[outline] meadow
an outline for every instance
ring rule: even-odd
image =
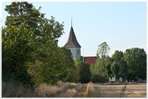
[[[112,83],[111,82],[105,83],[95,83],[89,82],[88,84],[74,83],[64,82],[60,81],[53,85],[43,84],[38,86],[34,89],[29,88],[31,87],[26,87],[22,85],[15,85],[12,83],[2,83],[2,97],[134,97],[132,98],[137,97],[146,98],[146,83],[125,83],[127,84],[118,82]]]

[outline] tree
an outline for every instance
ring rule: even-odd
[[[117,76],[118,79],[119,75],[120,74],[118,74],[120,70],[119,63],[115,61],[114,61],[111,66],[111,70],[114,75]]]
[[[120,61],[121,59],[122,57],[123,59],[123,52],[121,51],[116,50],[114,54],[112,55],[112,59],[115,61]]]
[[[12,2],[11,5],[7,5],[5,9],[5,11],[7,11],[10,15],[11,16],[7,16],[6,21],[5,23],[8,28],[10,23],[11,27],[12,25],[18,27],[22,22],[26,24],[26,28],[31,29],[29,28],[33,28],[34,29],[34,33],[32,37],[32,40],[36,41],[36,39],[42,39],[42,42],[44,38],[45,43],[48,39],[56,39],[60,37],[64,32],[63,31],[63,24],[60,24],[57,20],[56,22],[54,17],[51,17],[51,19],[44,18],[44,15],[46,14],[40,13],[40,12],[41,7],[38,8],[40,9],[37,9],[31,4],[27,2]],[[37,43],[36,45],[38,45]],[[46,41],[45,40],[46,38]]]
[[[28,68],[29,75],[30,73],[36,82],[37,83],[42,83],[44,82],[53,84],[57,82],[59,78],[59,77],[62,73],[64,71],[62,71],[65,65],[63,61],[64,56],[64,52],[63,54],[61,50],[58,46],[57,43],[57,41],[49,40],[44,44],[40,45],[37,50],[38,52],[36,56],[40,56],[42,57],[38,57],[38,58],[34,64],[30,62],[29,65],[29,70]]]
[[[41,83],[42,82],[55,83],[58,79],[59,75],[63,74],[62,73],[62,69],[65,65],[63,61],[64,55],[64,54],[58,46],[57,44],[58,42],[58,38],[64,33],[63,30],[63,24],[60,24],[57,20],[56,22],[54,17],[51,17],[51,19],[44,18],[44,14],[40,13],[40,11],[39,11],[41,7],[39,9],[35,9],[32,4],[30,4],[26,2],[12,2],[12,4],[7,6],[6,5],[5,11],[6,11],[11,15],[7,16],[6,23],[5,21],[6,26],[3,30],[3,50],[4,48],[3,54],[3,62],[6,63],[8,62],[11,67],[15,66],[21,67],[25,65],[25,70],[29,72],[29,73],[34,79],[36,81]],[[17,69],[19,70],[16,70],[18,74],[21,72],[21,69]],[[21,42],[15,42],[16,39]],[[10,53],[5,53],[4,51],[6,51]],[[19,25],[23,23],[25,25]],[[13,30],[12,27],[16,27]],[[6,41],[10,43],[6,44],[5,43],[7,42]],[[15,72],[15,70],[17,68],[13,68]],[[32,35],[30,31],[34,32],[32,33]],[[22,72],[23,74],[27,72]],[[9,54],[8,58],[7,54]],[[13,57],[17,57],[17,59],[15,58]],[[22,29],[23,26],[23,31]],[[10,46],[13,45],[15,46]],[[56,56],[59,55],[58,57]]]
[[[105,68],[106,66],[107,78],[108,78],[112,75],[111,66],[112,63],[109,61],[107,63],[106,61]]]
[[[146,51],[145,53],[144,49],[138,48],[130,48],[132,49],[127,49],[124,54],[123,56],[126,63],[127,63],[129,70],[129,72],[128,79],[133,80],[142,79],[146,79]]]
[[[92,77],[92,81],[95,82],[105,82],[108,74],[107,75],[107,70],[105,66],[104,65],[103,60],[98,59],[97,58],[96,63],[93,67],[92,69],[91,67]]]
[[[24,27],[26,26],[23,22],[22,24],[18,26],[21,28],[17,28],[16,26],[11,26],[8,28],[3,28],[2,31],[2,50],[3,48],[2,55],[2,59],[3,63],[5,63],[7,67],[6,67],[8,71],[15,75],[16,79],[17,79],[22,83],[26,84],[30,83],[31,85],[31,80],[30,76],[27,72],[27,68],[28,68],[25,63],[30,59],[30,55],[33,49],[32,44],[31,46],[31,41],[29,40],[33,34],[33,29],[28,29]]]
[[[98,59],[100,59],[104,68],[105,68],[105,64],[106,58],[110,49],[110,48],[106,42],[104,42],[98,46],[97,55]],[[98,61],[97,60],[97,62],[98,62]]]
[[[62,47],[61,50],[64,54],[64,56],[63,61],[65,65],[64,66],[63,70],[62,71],[62,75],[60,75],[60,79],[64,81],[73,82],[77,82],[76,74],[78,76],[76,72],[76,67],[74,65],[74,61],[72,57],[72,54],[70,50],[64,47]]]
[[[123,52],[121,51],[116,50],[114,54],[112,56],[113,63],[114,61],[118,63],[120,69],[119,72],[118,76],[123,77],[121,78],[126,79],[128,75],[128,67],[126,63],[123,58]]]
[[[121,58],[121,60],[119,62],[120,69],[119,74],[119,76],[123,78],[123,79],[127,79],[128,75],[128,68],[127,64],[124,60],[124,58]]]
[[[82,83],[88,83],[90,80],[91,74],[90,69],[89,65],[90,66],[87,62],[81,62],[77,64],[78,69],[77,67],[78,71],[78,72],[80,76],[79,82],[80,81]]]
[[[83,58],[84,57],[80,56],[75,60],[75,65],[78,73],[80,77],[79,81],[83,83],[86,83],[90,81],[91,74],[90,70],[90,66],[87,62],[83,62]]]
[[[83,56],[79,56],[75,61],[75,65],[76,65],[81,62],[83,62]],[[84,57],[84,62],[86,62],[85,58]]]
[[[101,43],[99,46],[98,44],[97,57],[100,58],[104,58],[102,57],[107,56],[110,49],[110,48],[106,42]]]
[[[5,11],[7,11],[10,16],[7,16],[5,24],[7,27],[12,26],[12,25],[18,27],[20,26],[20,24],[25,22],[26,26],[26,28],[31,29],[29,28],[33,28],[35,30],[34,33],[34,38],[37,38],[35,37],[40,36],[39,24],[39,20],[41,20],[44,16],[44,14],[42,14],[39,12],[40,8],[39,9],[35,9],[32,4],[25,2],[12,2],[11,4],[6,6]]]

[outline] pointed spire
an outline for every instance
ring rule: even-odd
[[[80,48],[81,47],[79,43],[78,43],[73,29],[72,24],[72,18],[71,21],[71,27],[68,39],[65,45],[65,47],[70,48],[76,48],[76,47]]]
[[[71,28],[72,26],[72,16],[71,18]]]

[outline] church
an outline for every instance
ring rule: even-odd
[[[74,30],[72,26],[71,24],[71,26],[68,39],[65,45],[64,46],[69,49],[70,49],[73,57],[74,62],[79,56],[80,54],[81,56],[81,47],[76,38],[76,36],[74,32]],[[95,56],[91,57],[84,57],[87,63],[88,62],[91,66],[92,63],[95,64],[97,57]]]

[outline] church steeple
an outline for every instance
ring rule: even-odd
[[[76,38],[72,25],[71,27],[68,39],[66,45],[65,43],[65,47],[70,48],[81,48],[80,44],[78,43]],[[72,24],[72,23],[71,22],[71,24]]]
[[[68,39],[65,45],[64,46],[69,49],[71,50],[73,60],[76,60],[81,54],[81,46],[80,45],[77,41],[73,28],[72,23],[72,17],[71,20],[71,29],[70,30]]]

